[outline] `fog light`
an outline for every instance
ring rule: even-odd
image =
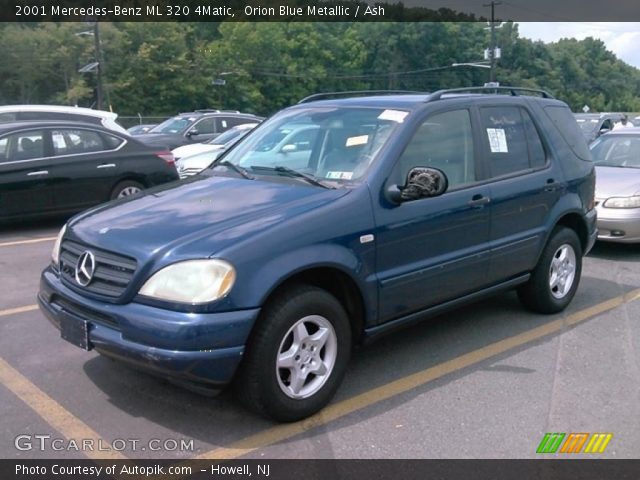
[[[621,230],[613,230],[610,232],[611,236],[616,237],[620,237],[625,236],[626,232],[625,232]]]

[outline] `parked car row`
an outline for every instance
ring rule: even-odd
[[[179,179],[174,158],[168,147],[178,144],[213,138],[230,130],[228,137],[235,137],[244,131],[242,125],[250,121],[253,127],[261,117],[235,112],[224,112],[209,110],[182,114],[165,122],[159,132],[137,135],[134,139],[118,122],[115,113],[74,107],[39,105],[0,106],[0,220],[12,220],[44,215],[73,213],[110,200],[136,194],[144,189]],[[203,147],[222,150],[227,147],[215,144]],[[185,127],[173,132],[173,128],[179,124]]]

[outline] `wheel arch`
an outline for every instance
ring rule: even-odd
[[[293,273],[283,279],[268,292],[262,304],[265,305],[271,300],[292,286],[303,284],[315,286],[326,291],[335,297],[346,311],[351,327],[353,343],[361,343],[363,336],[366,314],[366,308],[363,293],[355,280],[343,270],[334,266],[310,266]]]

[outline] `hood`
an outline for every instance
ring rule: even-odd
[[[213,161],[217,159],[224,150],[225,149],[217,149],[215,150],[207,151],[185,157],[180,158],[176,163],[176,168],[189,169],[198,168],[201,170],[209,166]]]
[[[348,189],[329,190],[307,185],[293,181],[284,183],[216,176],[197,176],[192,180],[145,191],[137,198],[119,200],[100,206],[76,216],[69,224],[68,231],[80,240],[88,244],[130,256],[142,261],[153,255],[172,254],[172,258],[207,257],[248,236],[263,231],[292,217],[334,201],[348,193]]]
[[[601,199],[617,196],[631,196],[640,192],[640,168],[609,167],[603,166],[596,166],[596,198]]]
[[[184,158],[201,153],[218,150],[225,147],[222,145],[208,144],[200,143],[195,144],[185,145],[177,148],[172,151],[173,154],[176,159]]]
[[[156,147],[169,148],[167,149],[172,150],[184,144],[188,141],[180,134],[149,133],[135,135],[135,139],[147,145]]]

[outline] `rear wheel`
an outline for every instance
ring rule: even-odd
[[[297,421],[315,413],[330,401],[343,378],[351,351],[351,330],[347,316],[341,304],[328,292],[312,286],[297,286],[279,296],[267,305],[253,333],[235,383],[236,393],[244,405],[254,411],[280,421]]]
[[[557,227],[552,234],[529,281],[518,289],[518,295],[523,304],[533,311],[550,314],[562,311],[572,301],[579,284],[582,265],[582,250],[580,242],[576,234],[573,230],[563,227]]]
[[[112,200],[122,198],[129,196],[134,195],[140,192],[144,189],[144,186],[138,182],[130,180],[126,180],[116,185],[113,190],[110,197]]]

